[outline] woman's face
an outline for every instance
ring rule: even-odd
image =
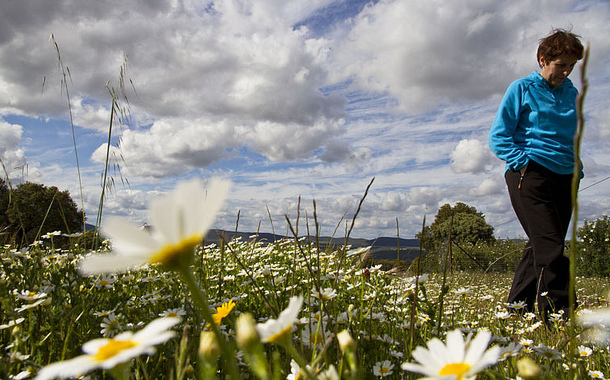
[[[552,88],[556,87],[562,84],[563,82],[569,75],[575,66],[578,59],[572,55],[564,54],[551,61],[546,60],[544,56],[540,58],[540,63],[542,67],[541,75],[543,76]]]

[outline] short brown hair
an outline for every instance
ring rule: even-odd
[[[584,48],[580,40],[580,36],[563,29],[554,29],[548,36],[540,40],[537,55],[538,63],[540,63],[540,58],[543,57],[547,60],[551,61],[564,54],[575,56],[579,61],[583,56],[584,52]]]

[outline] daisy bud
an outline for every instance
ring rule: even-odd
[[[236,339],[238,346],[244,350],[246,350],[260,342],[260,338],[258,332],[256,328],[256,323],[254,319],[251,314],[246,313],[239,316],[236,322],[236,330],[237,334]]]
[[[337,334],[337,339],[340,347],[343,352],[348,351],[352,351],[356,349],[356,343],[347,330],[343,330]]]
[[[269,379],[269,373],[270,373],[260,336],[256,327],[256,323],[252,315],[248,313],[239,316],[236,322],[236,331],[237,333],[236,340],[238,347],[242,349],[246,360],[250,368],[259,379]]]
[[[215,336],[213,332],[209,331],[203,331],[200,336],[199,355],[202,360],[208,362],[212,362],[216,360],[220,353],[220,350]]]
[[[517,366],[519,375],[525,380],[532,380],[541,379],[542,373],[538,365],[532,360],[528,358],[523,358],[517,362]]]

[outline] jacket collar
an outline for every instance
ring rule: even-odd
[[[539,72],[535,71],[533,71],[531,75],[530,73],[530,78],[532,78],[536,83],[549,91],[555,91],[566,88],[570,88],[574,86],[572,82],[569,78],[566,78],[562,83],[562,84],[552,89],[551,89],[549,84],[546,80]]]

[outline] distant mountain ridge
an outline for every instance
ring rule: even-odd
[[[216,230],[210,230],[206,236],[205,241],[211,243],[215,243],[219,241],[221,236],[228,240],[238,237],[244,240],[250,240],[254,238],[258,241],[274,242],[278,240],[292,239],[294,237],[269,233],[260,233],[238,232],[214,229]],[[419,248],[419,239],[410,239],[391,237],[379,237],[374,239],[352,238],[348,238],[348,244],[355,248],[370,246],[374,248],[379,247],[408,248],[406,247]],[[345,243],[345,238],[321,236],[318,239],[321,245],[327,245],[329,242],[334,245],[341,246]],[[310,239],[315,240],[313,236]]]
[[[358,248],[371,246],[370,254],[374,259],[393,260],[397,258],[411,263],[420,253],[420,245],[418,239],[408,239],[393,237],[379,237],[374,239],[354,238],[348,239],[348,244],[353,248]],[[205,244],[214,243],[218,243],[222,237],[229,241],[235,238],[239,238],[245,241],[249,241],[255,239],[258,241],[271,243],[280,240],[290,239],[293,237],[269,233],[258,233],[239,232],[220,230],[210,230],[207,235],[204,242]],[[345,245],[345,238],[321,236],[318,239],[320,246],[325,247],[331,245],[339,247]],[[315,237],[311,237],[311,241],[315,241]]]

